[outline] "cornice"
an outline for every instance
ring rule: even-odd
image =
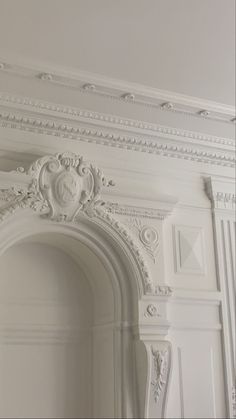
[[[39,101],[32,99],[2,94],[0,96],[0,126],[7,127],[61,138],[93,143],[165,156],[178,158],[205,163],[231,167],[234,167],[235,158],[234,151],[234,140],[230,139],[211,136],[195,132],[177,129],[143,122],[100,113],[59,106],[55,104]]]
[[[171,127],[123,117],[83,109],[79,109],[74,107],[64,106],[32,98],[15,95],[10,95],[0,91],[0,105],[6,115],[12,112],[13,105],[16,113],[25,113],[17,116],[27,119],[32,112],[35,117],[35,112],[44,115],[45,117],[64,118],[71,121],[92,123],[98,124],[98,123],[107,128],[118,128],[124,130],[131,130],[132,132],[145,133],[164,136],[191,140],[205,144],[222,145],[232,147],[235,145],[235,139],[214,136],[203,133]],[[47,121],[49,128],[52,123],[52,121]],[[12,113],[12,118],[14,121],[14,114]],[[62,124],[66,130],[66,125]]]
[[[49,83],[75,89],[86,94],[93,95],[98,95],[109,99],[122,101],[137,105],[161,110],[164,112],[171,112],[183,114],[189,117],[202,118],[228,123],[235,123],[235,110],[233,106],[223,104],[203,99],[154,88],[138,84],[116,79],[112,79],[101,75],[82,71],[73,71],[66,69],[45,66],[26,63],[22,65],[17,65],[13,62],[2,59],[0,62],[0,71],[11,75],[24,77],[30,79],[40,80],[43,83]]]

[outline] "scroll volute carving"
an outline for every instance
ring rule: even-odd
[[[170,380],[171,362],[171,344],[167,341],[143,342],[139,341],[136,345],[136,356],[138,380],[138,393],[139,407],[138,418],[165,418],[165,414],[167,399],[167,394]]]
[[[49,212],[47,215],[50,219],[72,221],[80,210],[90,215],[98,204],[102,202],[100,198],[100,193],[102,186],[108,186],[113,183],[107,182],[102,172],[90,164],[86,164],[81,157],[72,153],[64,153],[53,156],[48,156],[36,161],[30,168],[29,173],[32,178],[31,191],[37,196],[39,201],[43,201],[49,208]]]

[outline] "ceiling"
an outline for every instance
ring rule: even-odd
[[[83,70],[115,78],[142,84],[157,88],[185,94],[232,105],[235,99],[235,0],[229,0],[76,0],[0,0],[0,57],[11,57],[12,61],[30,60],[31,62],[78,70]]]

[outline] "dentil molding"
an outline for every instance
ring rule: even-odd
[[[137,130],[143,133],[146,132],[169,136],[174,136],[184,138],[188,138],[188,140],[196,140],[201,143],[218,144],[218,145],[233,146],[235,145],[235,139],[214,136],[203,133],[165,126],[148,122],[117,116],[119,115],[104,114],[104,113],[81,109],[69,106],[64,106],[46,101],[0,92],[0,103],[1,107],[6,109],[5,115],[8,116],[7,112],[13,107],[19,111],[28,111],[30,117],[30,112],[36,112],[45,116],[45,117],[50,115],[56,117],[65,118],[82,122],[87,121],[102,123],[102,126],[111,127],[113,128],[118,127],[125,129],[129,128],[133,131]],[[27,114],[22,115],[22,122],[27,121]],[[53,124],[51,120],[51,125],[48,121],[48,129]],[[65,131],[66,129],[66,125],[61,124]],[[14,114],[10,117],[14,120]],[[19,114],[18,116],[19,121],[21,120]],[[43,121],[41,121],[41,125],[43,126]]]
[[[40,134],[83,142],[99,144],[158,155],[223,166],[234,167],[235,160],[234,147],[234,139],[216,137],[190,131],[152,124],[100,113],[59,106],[54,104],[21,97],[14,97],[4,94],[0,94],[0,126],[8,128],[23,130]]]

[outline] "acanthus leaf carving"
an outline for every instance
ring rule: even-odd
[[[33,181],[28,190],[14,188],[8,189],[0,189],[0,198],[7,203],[0,209],[0,221],[4,220],[4,219],[15,212],[19,209],[30,208],[35,211],[40,212],[45,211],[48,207],[47,202],[37,195],[34,191]]]
[[[23,206],[32,208],[34,210],[43,214],[43,216],[57,221],[73,221],[79,212],[83,212],[89,216],[93,215],[97,206],[102,205],[100,193],[103,186],[110,186],[114,184],[112,181],[106,181],[102,171],[89,164],[85,163],[82,157],[71,153],[63,153],[52,156],[46,156],[38,160],[32,164],[27,173],[31,178],[31,183],[26,191],[10,189],[11,190],[1,190],[0,197],[4,200],[11,203],[1,211],[3,219],[8,214]]]
[[[25,189],[10,188],[0,190],[0,199],[4,201],[4,205],[0,209],[0,221],[9,216],[20,208],[29,208],[38,213],[44,218],[50,219],[54,221],[79,222],[79,216],[81,213],[89,217],[96,217],[97,221],[101,220],[118,234],[128,246],[130,250],[137,262],[139,270],[143,278],[144,292],[147,294],[155,294],[155,288],[148,268],[140,250],[134,239],[127,229],[117,219],[113,218],[107,210],[104,202],[101,198],[101,191],[102,187],[114,186],[114,182],[106,180],[101,170],[90,164],[84,162],[82,157],[68,152],[51,156],[45,156],[37,160],[33,163],[25,174],[29,177],[30,181],[28,185]],[[23,171],[16,170],[16,174]]]
[[[230,193],[220,192],[216,192],[218,193],[213,194],[212,198],[214,205],[216,209],[228,209],[235,210],[236,206],[236,194]]]
[[[10,188],[12,189],[1,189],[0,192],[0,201],[9,202],[13,201],[20,193],[19,191],[14,190],[14,188]]]
[[[163,390],[166,383],[166,379],[167,363],[168,351],[166,350],[159,350],[153,346],[152,345],[151,349],[153,361],[154,377],[154,378],[151,383],[152,387],[153,396],[155,403],[157,403]]]
[[[217,179],[211,178],[213,177],[209,177],[204,179],[205,183],[205,190],[207,195],[210,200],[212,205],[212,209],[221,210],[231,210],[235,211],[236,207],[236,200],[235,187],[234,183],[230,185],[230,190],[224,190],[224,189],[226,185],[221,183],[219,186]]]
[[[149,270],[143,258],[139,248],[136,244],[135,241],[123,224],[121,223],[110,214],[109,211],[104,210],[103,207],[98,207],[96,213],[99,218],[109,224],[110,228],[114,229],[124,240],[129,246],[137,261],[138,259],[139,268],[141,271],[144,284],[145,294],[155,294],[155,288],[150,276]]]
[[[29,202],[29,198],[27,193],[22,190],[16,190],[13,188],[9,188],[11,189],[1,189],[0,192],[0,199],[6,203],[1,207],[0,214],[0,221],[2,221],[10,215],[12,214],[20,208],[24,208],[28,206]]]
[[[23,168],[16,169],[15,173],[23,174],[29,177],[29,184],[23,188],[15,187],[4,189],[0,189],[0,201],[4,201],[0,209],[0,221],[8,217],[19,209],[31,209],[39,214],[44,218],[50,219],[54,221],[79,222],[79,216],[81,213],[89,217],[96,217],[97,223],[99,219],[117,233],[128,246],[136,261],[142,277],[145,294],[165,296],[171,296],[172,290],[166,286],[155,286],[152,279],[147,265],[143,257],[142,252],[134,237],[125,226],[115,218],[112,215],[101,198],[101,193],[102,187],[115,186],[113,181],[107,181],[101,170],[88,163],[84,162],[83,157],[69,152],[49,156],[45,156],[37,160],[32,164],[26,173]],[[144,225],[140,225],[140,240],[150,251],[154,252],[153,244],[158,245],[158,233],[151,227]]]

